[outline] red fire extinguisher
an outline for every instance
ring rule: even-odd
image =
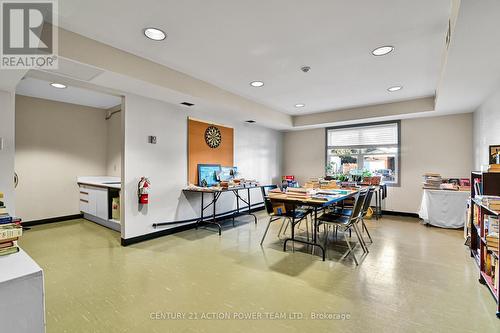
[[[139,204],[146,205],[148,204],[149,200],[149,191],[151,183],[150,183],[149,179],[145,177],[141,177],[141,178],[138,185],[138,194]]]

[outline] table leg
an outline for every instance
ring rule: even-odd
[[[248,193],[248,198],[247,196],[248,202],[248,214],[253,216],[255,221],[255,224],[257,224],[257,217],[253,214],[251,212],[251,201],[250,188],[247,189]]]
[[[200,220],[198,220],[197,219],[195,228],[198,229],[199,224],[203,222],[204,212],[204,193],[205,192],[201,191],[201,205]]]
[[[233,227],[235,226],[235,216],[239,216],[239,196],[237,192],[233,191],[233,194],[235,194],[237,207],[236,211],[237,212],[232,215],[232,219]]]
[[[295,242],[318,247],[322,252],[322,260],[325,261],[326,255],[324,247],[317,243],[317,211],[317,207],[314,208],[315,212],[315,216],[313,226],[314,224],[313,238],[314,238],[313,242],[306,241],[299,239],[295,239],[294,229],[295,213],[295,204],[293,204],[293,211],[292,226],[291,224],[292,229],[291,238],[287,238],[284,242],[283,249],[286,252],[287,241],[292,241],[294,245],[296,243]]]
[[[222,229],[220,224],[216,222],[216,202],[220,194],[217,195],[214,191],[213,196],[213,223],[217,225],[218,229],[219,236],[221,236],[221,229]]]

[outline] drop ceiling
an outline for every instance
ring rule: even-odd
[[[66,89],[57,89],[50,86],[51,82],[30,77],[26,77],[16,86],[16,94],[33,97],[86,106],[97,108],[108,109],[121,104],[121,97],[106,94],[96,91],[70,85],[68,85]]]
[[[444,40],[450,14],[450,0],[407,0],[351,1],[319,0],[313,1],[283,0],[252,2],[240,0],[197,1],[151,0],[138,1],[124,0],[119,2],[90,0],[83,1],[67,0],[59,2],[60,25],[64,28],[175,69],[282,112],[296,115],[327,111],[406,100],[434,95],[437,87],[444,47]],[[165,41],[156,42],[146,39],[142,33],[143,28],[150,26],[161,28],[169,35]],[[387,56],[375,57],[370,54],[372,49],[387,44],[395,46],[395,50]],[[390,93],[386,88],[396,85],[405,86],[401,91]],[[251,87],[249,83],[255,80],[263,81],[265,85],[260,88]],[[312,67],[308,73],[303,73],[299,68],[305,65]],[[306,107],[298,109],[293,106],[302,102]]]

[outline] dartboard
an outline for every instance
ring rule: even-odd
[[[205,134],[205,141],[210,148],[217,148],[220,144],[222,140],[221,132],[220,131],[217,127],[213,126],[210,126],[206,129]]]

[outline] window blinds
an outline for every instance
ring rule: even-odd
[[[342,147],[384,145],[398,145],[398,123],[389,123],[380,125],[353,127],[341,128],[328,130],[327,142],[329,147]]]

